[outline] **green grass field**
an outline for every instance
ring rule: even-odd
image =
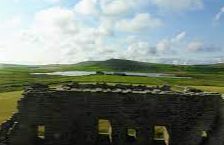
[[[217,92],[223,94],[224,94],[224,87],[208,86],[191,86],[199,89],[200,89],[204,91],[213,92]]]
[[[12,114],[12,113],[17,111],[16,105],[17,107],[17,102],[21,96],[22,92],[23,91],[12,91],[14,92],[10,92],[0,93],[0,123],[1,123],[9,118]]]
[[[184,86],[207,86],[224,87],[224,64],[200,65],[191,65],[187,66],[179,65],[155,64],[151,63],[139,62],[127,60],[119,60],[114,59],[105,61],[85,62],[77,64],[65,65],[56,65],[34,66],[12,65],[0,65],[0,92],[10,91],[17,90],[21,90],[24,84],[33,83],[35,82],[38,83],[55,84],[67,81],[88,82],[101,82],[124,83],[133,83],[153,85],[159,85],[166,84]],[[93,71],[109,71],[120,72],[124,71],[129,72],[137,72],[160,73],[170,73],[182,77],[191,77],[191,79],[163,78],[137,77],[132,77],[126,76],[122,77],[120,76],[116,76],[96,75],[92,76],[72,77],[54,76],[40,75],[42,76],[33,75],[30,73],[43,72],[68,71],[72,70]]]

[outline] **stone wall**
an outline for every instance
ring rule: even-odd
[[[168,86],[158,87],[136,86],[117,85],[113,86],[104,84],[70,84],[57,88],[49,88],[43,85],[42,86],[36,85],[32,86],[25,91],[24,96],[18,103],[18,112],[15,119],[11,119],[10,125],[11,131],[6,135],[2,135],[5,129],[1,129],[1,137],[6,137],[5,140],[0,140],[3,143],[7,145],[102,145],[106,144],[121,145],[146,145],[165,144],[165,141],[154,140],[154,126],[158,125],[166,127],[170,136],[169,141],[169,145],[224,145],[224,131],[223,126],[224,116],[223,101],[220,94],[213,93],[193,92],[176,92],[170,91]],[[98,121],[101,119],[106,119],[110,121],[112,128],[112,138],[111,142],[106,136],[98,134]],[[136,137],[131,143],[128,139],[127,132],[128,129],[136,129]],[[38,126],[45,126],[44,139],[38,137]],[[206,136],[202,137],[202,132],[206,132]]]

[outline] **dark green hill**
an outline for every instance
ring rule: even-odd
[[[158,64],[142,62],[134,61],[130,60],[114,59],[109,59],[111,60],[101,61],[95,61],[85,62],[77,64],[79,66],[84,66],[88,68],[91,66],[98,66],[99,68],[108,70],[113,71],[126,71],[143,72],[153,72],[170,71],[177,71],[179,68],[177,66],[165,64]]]
[[[128,72],[151,72],[176,73],[190,72],[193,73],[224,73],[224,64],[218,64],[198,65],[181,65],[163,64],[151,63],[135,61],[130,60],[114,59],[109,59],[111,60],[101,61],[90,61],[82,62],[77,64],[59,65],[53,65],[41,66],[40,65],[39,70],[52,71],[69,71],[73,70],[94,71],[109,71]]]
[[[156,72],[169,73],[180,73],[180,74],[185,72],[198,73],[224,73],[224,64],[219,64],[197,65],[181,65],[163,64],[151,63],[119,59],[109,59],[111,60],[101,61],[88,61],[75,64],[58,64],[46,65],[32,66],[18,65],[14,65],[6,64],[0,65],[0,69],[1,71],[1,67],[7,70],[16,71],[20,71],[39,72],[43,72],[64,71],[70,71],[74,70],[89,71],[107,71],[128,72],[153,72],[158,73]]]

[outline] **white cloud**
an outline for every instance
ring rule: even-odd
[[[17,3],[21,0],[13,0],[13,2]]]
[[[75,7],[75,10],[80,13],[87,15],[92,15],[97,13],[101,13],[106,15],[110,15],[114,16],[115,15],[119,16],[124,15],[142,7],[143,6],[148,6],[151,4],[153,4],[157,6],[162,9],[174,11],[190,10],[195,9],[199,9],[203,8],[203,0],[130,0],[127,2],[124,0],[79,0]],[[44,0],[47,1],[57,3],[63,0]]]
[[[3,21],[0,21],[0,41],[1,39],[0,43],[1,47],[6,46],[3,43],[10,41],[11,39],[15,37],[15,36],[18,32],[22,31],[23,27],[23,21],[21,16],[14,16],[12,17],[11,17]],[[0,49],[4,49],[2,48],[0,48]]]
[[[170,53],[172,50],[172,52],[175,51],[171,49],[175,48],[174,49],[179,47],[181,46],[183,42],[185,37],[186,37],[186,32],[183,31],[183,32],[178,33],[175,37],[167,39],[163,39],[158,42],[156,46],[157,52],[161,54],[164,53]]]
[[[34,1],[38,1],[50,3],[57,4],[55,3],[59,3],[64,0],[32,0]],[[12,0],[13,2],[18,3],[22,1],[25,1],[23,0]]]
[[[131,9],[132,9],[135,3],[131,0],[128,2],[127,2],[123,0],[115,0],[111,1],[111,0],[106,1],[102,0],[101,2],[101,6],[103,14],[110,15],[123,15],[127,14],[130,10]]]
[[[161,54],[162,53],[169,52],[170,49],[172,45],[171,41],[166,39],[164,39],[159,42],[158,43],[156,46],[157,51]]]
[[[103,18],[102,20],[101,18],[101,23],[98,28],[99,33],[103,34],[104,35],[111,35],[112,36],[114,32],[113,33],[114,25],[114,21],[111,19]]]
[[[75,8],[74,8],[76,12],[77,12],[84,15],[94,15],[98,14],[97,4],[97,0],[80,0],[75,6]]]
[[[224,14],[224,5],[216,15],[215,18],[216,21],[219,21]]]
[[[108,30],[110,26],[110,22],[106,22],[106,21],[97,27],[92,27],[87,25],[82,21],[78,17],[74,12],[75,11],[59,8],[49,9],[38,13],[35,18],[33,30],[38,32],[37,33],[47,41],[42,42],[46,48],[50,51],[55,51],[55,55],[50,55],[53,56],[51,62],[54,62],[54,60],[64,63],[75,63],[75,62],[87,60],[93,57],[93,54],[97,56],[104,51],[108,51],[106,45],[103,40],[107,38],[107,36],[111,35],[109,30]]]
[[[192,2],[187,3],[186,0],[179,0],[187,4],[184,6],[178,1],[168,0],[170,3],[160,0],[132,0],[128,1],[122,0],[80,0],[73,8],[55,7],[47,8],[35,13],[30,21],[30,25],[25,30],[23,27],[23,19],[17,16],[0,23],[0,39],[2,40],[0,43],[0,62],[36,64],[61,63],[74,63],[87,60],[94,60],[114,58],[122,58],[139,60],[144,61],[155,59],[161,59],[165,56],[173,57],[181,51],[184,52],[189,52],[210,51],[213,47],[203,47],[197,42],[186,42],[186,37],[187,33],[183,31],[172,37],[159,40],[156,37],[151,45],[150,39],[150,35],[154,35],[152,29],[160,27],[163,25],[163,21],[159,18],[153,16],[148,13],[148,9],[144,9],[151,2],[152,2],[161,8],[180,10],[184,10],[200,8],[200,3]],[[47,2],[52,0],[40,0]],[[130,34],[135,35],[134,37],[130,37]],[[59,0],[54,1],[55,3]],[[184,51],[183,49],[187,47]]]
[[[224,57],[217,57],[219,58],[215,58],[215,63],[224,63]]]
[[[158,42],[156,46],[156,52],[159,54],[175,54],[177,55],[183,53],[181,54],[186,54],[186,55],[194,53],[200,53],[200,54],[204,53],[221,51],[223,50],[219,47],[211,45],[207,45],[201,41],[189,40],[185,39],[187,34],[184,30],[183,32],[178,33],[175,37],[171,38],[169,38],[163,39]]]
[[[45,0],[50,2],[53,3],[58,3],[62,1],[63,0]]]
[[[127,51],[124,52],[124,56],[125,56],[130,59],[145,61],[149,60],[151,61],[161,56],[163,56],[163,54],[169,54],[169,56],[171,56],[177,52],[176,48],[180,47],[182,44],[186,35],[186,31],[185,33],[184,31],[179,33],[172,38],[162,39],[155,45],[149,44],[149,42],[145,41],[139,40],[139,38],[134,36],[131,36],[127,38],[128,47]]]
[[[127,51],[125,51],[123,55],[128,59],[137,60],[138,60],[144,61],[153,56],[151,55],[155,53],[154,52],[153,48],[151,48],[149,43],[144,41],[135,40],[135,41],[130,42],[130,43],[128,47]]]
[[[12,29],[20,27],[22,24],[22,20],[20,16],[14,16],[0,23],[0,29]]]
[[[111,21],[104,21],[97,27],[88,26],[82,21],[80,19],[73,10],[57,7],[53,7],[39,12],[35,14],[33,22],[29,29],[25,29],[21,32],[15,30],[16,36],[7,38],[8,41],[2,42],[0,43],[1,49],[0,57],[0,61],[8,62],[12,62],[34,64],[59,63],[74,63],[91,59],[103,55],[109,57],[113,54],[107,54],[112,51],[115,47],[112,49],[105,41],[108,36],[112,35],[110,29],[111,25]]]
[[[73,11],[65,9],[59,7],[56,7],[45,10],[43,10],[37,13],[34,18],[33,29],[37,31],[42,32],[47,34],[56,33],[55,31],[61,31],[69,33],[73,33],[78,31],[78,23],[79,22],[75,21],[75,15],[73,12]],[[48,32],[50,33],[47,33]]]
[[[164,10],[177,11],[190,10],[195,9],[199,9],[203,8],[203,0],[151,0],[151,2],[159,7]]]
[[[137,14],[133,19],[124,19],[117,22],[116,27],[118,30],[126,32],[136,32],[147,31],[154,28],[159,27],[162,25],[162,21],[160,19],[152,17],[150,14],[146,13],[141,13]]]
[[[80,0],[75,6],[75,11],[81,14],[94,16],[98,15],[100,17],[122,17],[128,15],[132,15],[139,11],[136,9],[142,8],[140,7],[146,4],[148,5],[150,3],[146,3],[145,0],[130,0],[127,2],[124,0]]]
[[[190,42],[187,47],[187,50],[191,52],[195,52],[201,50],[203,46],[203,43],[198,41],[192,41],[194,42]]]
[[[186,32],[182,32],[178,34],[178,36],[177,34],[175,38],[171,39],[172,42],[178,42],[182,40],[186,37]]]
[[[220,54],[223,50],[219,47],[213,45],[209,45],[209,46],[204,44],[203,42],[199,41],[193,41],[189,43],[186,48],[187,51],[193,53],[200,52],[200,53],[204,52],[202,53],[215,52],[220,52]]]

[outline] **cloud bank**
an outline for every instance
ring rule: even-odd
[[[208,47],[203,44],[203,41],[196,41],[188,37],[187,31],[175,31],[172,36],[161,37],[158,41],[151,42],[148,37],[153,36],[155,32],[167,26],[166,21],[159,15],[150,12],[147,8],[153,5],[158,9],[163,9],[167,11],[186,11],[204,8],[202,0],[141,0],[130,0],[128,3],[123,0],[80,0],[70,8],[58,5],[35,12],[28,27],[23,26],[24,20],[19,17],[14,17],[7,20],[0,24],[0,32],[5,35],[0,35],[0,39],[4,40],[0,42],[0,62],[13,63],[38,64],[61,63],[75,63],[88,60],[101,60],[113,58],[121,58],[138,60],[143,61],[150,61],[163,62],[161,58],[172,58],[177,56],[181,57],[186,54],[205,52],[210,52],[213,48],[218,51],[222,50],[215,47]],[[60,0],[47,0],[53,3],[60,3]],[[220,18],[222,14],[220,14],[216,17]]]

